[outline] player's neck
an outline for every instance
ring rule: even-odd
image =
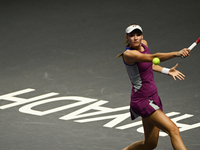
[[[140,45],[136,47],[132,47],[132,49],[137,50],[140,52],[143,52],[144,51],[144,47],[140,44]]]

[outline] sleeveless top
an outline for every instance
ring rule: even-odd
[[[152,65],[153,65],[152,62],[137,62],[133,65],[129,65],[125,63],[124,58],[123,56],[124,65],[125,64],[128,75],[132,84],[132,91],[131,96],[132,100],[135,98],[143,97],[147,97],[153,95],[156,91],[157,93],[157,88],[155,83],[153,74]],[[150,54],[150,49],[143,44],[141,45],[144,47],[144,51],[140,53],[146,54]],[[129,47],[126,47],[126,50],[133,50]]]

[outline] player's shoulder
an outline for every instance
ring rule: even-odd
[[[138,53],[140,53],[136,50],[132,50],[128,49],[123,53],[125,57],[130,57],[137,56]]]
[[[148,45],[147,41],[143,39],[141,42],[146,46],[148,47]]]

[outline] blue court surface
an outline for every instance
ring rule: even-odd
[[[27,0],[0,0],[0,7],[0,69],[0,150],[116,150],[120,150],[135,141],[144,139],[141,118],[131,121],[129,111],[131,85],[122,60],[115,56],[125,50],[125,29],[129,24],[138,23],[143,27],[144,37],[148,43],[151,53],[177,51],[189,46],[200,36],[200,0],[165,1],[111,0],[83,0]],[[200,69],[200,45],[197,45],[189,57],[184,59],[176,58],[161,63],[160,65],[169,68],[178,63],[178,68],[186,77],[184,81],[174,81],[172,77],[157,73],[154,74],[159,93],[164,107],[164,112],[178,125],[183,140],[188,150],[200,150],[200,145],[199,141],[200,135],[200,83],[199,79]],[[161,131],[157,150],[172,150],[169,136]]]

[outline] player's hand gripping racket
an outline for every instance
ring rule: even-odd
[[[200,37],[187,49],[190,49],[190,52],[200,41]],[[184,58],[182,55],[181,58]]]

